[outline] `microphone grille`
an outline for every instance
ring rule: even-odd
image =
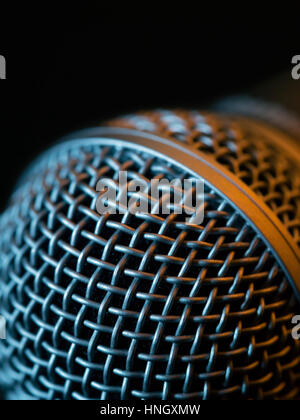
[[[109,125],[127,128],[134,128],[138,130],[155,133],[165,137],[173,138],[189,145],[198,150],[211,156],[219,163],[228,169],[254,191],[257,195],[261,197],[288,229],[296,242],[300,247],[300,185],[299,162],[299,147],[293,147],[291,160],[283,148],[284,144],[280,141],[275,143],[274,138],[267,138],[270,133],[265,130],[261,131],[261,126],[240,117],[232,117],[186,110],[158,110],[129,115],[109,121]],[[293,164],[293,158],[298,157],[298,164]]]
[[[7,321],[7,339],[0,341],[0,384],[8,398],[67,399],[233,399],[300,398],[300,342],[293,339],[291,333],[291,319],[299,307],[295,295],[277,258],[263,238],[229,199],[205,182],[205,210],[203,223],[198,226],[187,224],[181,214],[98,214],[95,209],[97,194],[95,186],[101,175],[116,181],[121,170],[126,170],[131,178],[142,177],[148,182],[158,175],[169,179],[194,177],[190,170],[166,159],[156,152],[128,144],[110,141],[101,142],[83,138],[56,146],[39,159],[24,176],[0,221],[0,311]],[[159,111],[121,118],[108,124],[149,131],[188,143],[210,155],[233,172],[256,192],[278,216],[299,244],[299,199],[292,167],[278,161],[275,150],[241,133],[238,125],[225,123],[212,115],[181,111]]]

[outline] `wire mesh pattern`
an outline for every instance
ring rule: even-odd
[[[19,388],[28,397],[43,399],[191,399],[298,399],[300,395],[300,342],[291,338],[291,319],[298,309],[293,293],[276,260],[262,240],[230,203],[209,187],[205,186],[205,218],[202,226],[187,225],[181,215],[146,214],[100,215],[95,211],[97,180],[104,176],[116,181],[120,170],[127,170],[131,178],[142,177],[148,181],[155,177],[173,178],[180,177],[189,178],[190,174],[150,152],[146,153],[126,146],[90,146],[87,142],[72,146],[58,146],[32,168],[14,195],[10,205],[0,220],[1,312],[7,320],[7,340],[0,342],[0,383],[9,398],[15,398]]]
[[[280,128],[285,132],[292,136],[296,139],[300,140],[300,123],[298,114],[288,110],[283,106],[277,103],[266,101],[246,95],[235,95],[221,99],[214,104],[214,110],[223,112],[225,111],[231,114],[240,115],[244,115],[253,119],[267,122],[276,127]]]
[[[260,196],[284,224],[290,232],[296,242],[300,247],[300,176],[299,169],[279,150],[275,146],[266,143],[250,130],[231,120],[211,114],[203,114],[196,111],[175,111],[161,110],[163,111],[146,112],[117,119],[109,123],[120,127],[135,128],[143,131],[154,132],[162,136],[169,137],[185,142],[203,152],[211,155],[220,163],[225,166],[252,189],[256,194]]]

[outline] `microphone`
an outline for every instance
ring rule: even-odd
[[[6,320],[6,340],[0,340],[0,383],[5,399],[80,400],[157,399],[165,400],[300,399],[300,341],[293,338],[294,318],[300,311],[300,156],[296,137],[268,123],[238,112],[241,107],[231,107],[218,105],[218,111],[201,112],[194,110],[155,110],[128,115],[109,121],[104,125],[81,131],[63,139],[35,161],[20,180],[5,211],[0,218],[0,313]],[[140,201],[151,202],[150,180],[199,180],[203,182],[203,200],[195,211],[203,210],[203,220],[198,223],[189,222],[174,204],[168,205],[169,213],[163,211],[164,200],[174,197],[177,186],[171,191],[162,187],[155,211],[143,212],[124,207],[122,212],[98,212],[97,203],[111,185],[119,198],[124,192],[119,182],[121,171],[128,175],[127,185],[137,179],[147,186],[139,195]],[[196,186],[190,186],[187,194],[196,200]],[[104,177],[108,182],[106,190],[96,186]],[[133,198],[134,193],[125,190],[125,199]]]

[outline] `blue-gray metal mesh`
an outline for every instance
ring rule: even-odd
[[[300,343],[291,337],[292,319],[298,307],[291,289],[275,257],[263,241],[263,235],[258,235],[231,203],[205,184],[205,220],[201,226],[189,226],[180,214],[98,214],[95,208],[97,179],[105,176],[117,181],[120,170],[127,170],[131,179],[142,176],[148,183],[153,177],[186,178],[192,174],[150,152],[124,146],[90,146],[87,141],[73,146],[59,146],[35,164],[20,184],[0,222],[1,313],[7,318],[7,340],[0,340],[0,383],[8,398],[69,399],[234,399],[300,398]],[[202,127],[203,147],[210,142],[209,125]],[[217,160],[230,159],[221,153]]]

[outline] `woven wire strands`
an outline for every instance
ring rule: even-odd
[[[116,180],[120,170],[126,170],[132,178],[141,176],[149,182],[154,176],[171,179],[192,177],[188,171],[153,152],[118,144],[99,145],[83,141],[58,146],[34,164],[15,193],[7,210],[0,219],[1,291],[0,311],[7,320],[7,340],[0,342],[0,383],[8,398],[69,399],[237,399],[297,399],[300,395],[300,344],[291,337],[291,319],[298,309],[294,294],[277,260],[263,240],[234,206],[209,185],[205,184],[205,219],[201,226],[188,226],[181,215],[99,215],[95,210],[97,180],[103,176]],[[217,118],[196,113],[176,113],[164,111],[121,119],[110,124],[145,130],[186,141],[216,158],[256,191],[275,212],[299,244],[299,196],[287,193],[295,188],[295,176],[273,198],[274,186],[268,188],[269,174],[280,169],[271,168],[273,160],[265,156],[233,129],[222,129]],[[290,209],[284,211],[280,198],[289,201]],[[260,168],[263,161],[265,177],[262,181]],[[287,169],[280,168],[287,178]]]
[[[271,143],[267,143],[254,131],[252,127],[230,119],[210,114],[203,115],[198,112],[177,110],[179,111],[164,111],[147,112],[124,117],[110,122],[110,125],[129,128],[134,128],[139,130],[158,133],[163,137],[170,137],[192,146],[196,149],[214,157],[216,161],[228,169],[254,191],[272,210],[285,225],[300,247],[300,167],[290,162],[281,149]]]

